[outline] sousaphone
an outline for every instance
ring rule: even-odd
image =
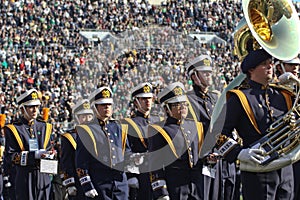
[[[295,58],[300,53],[300,24],[298,15],[294,6],[291,1],[285,0],[243,0],[242,3],[244,17],[237,26],[234,35],[234,52],[241,61],[247,55],[249,51],[262,48],[275,58],[281,60],[289,60]],[[269,128],[266,135],[259,141],[251,146],[254,148],[260,148],[265,150],[265,160],[261,165],[257,164],[240,162],[240,166],[241,170],[255,172],[266,172],[281,168],[285,166],[293,163],[300,159],[300,149],[299,130],[300,121],[299,90],[295,92],[296,101],[286,115],[272,124]],[[219,110],[214,110],[211,121],[215,121],[222,114],[215,114]],[[220,98],[217,104],[225,104]],[[231,89],[238,85],[231,85]]]
[[[298,15],[294,6],[291,1],[285,0],[243,0],[242,3],[244,17],[237,26],[234,35],[234,46],[236,55],[242,60],[247,55],[249,50],[254,50],[261,47],[274,57],[280,60],[289,60],[294,58],[300,53],[300,24]]]

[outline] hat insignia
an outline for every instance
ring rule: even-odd
[[[84,103],[83,106],[84,109],[90,109],[90,104],[88,103]]]
[[[37,93],[35,92],[34,91],[31,95],[32,99],[37,99],[38,97]]]
[[[150,89],[151,90],[149,86],[150,85],[145,85],[143,88],[143,92],[146,93],[150,93]]]
[[[210,64],[211,64],[209,59],[204,59],[203,62],[205,66],[210,66]]]
[[[110,91],[106,89],[102,91],[102,94],[103,98],[109,98],[110,96]]]
[[[176,96],[182,95],[183,93],[182,88],[178,87],[176,87],[176,89],[175,87],[173,91]]]

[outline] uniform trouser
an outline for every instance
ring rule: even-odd
[[[292,165],[287,166],[281,169],[269,172],[259,173],[247,172],[243,171],[241,172],[242,190],[244,200],[293,200],[294,181]]]
[[[300,161],[296,162],[294,165],[293,163],[294,177],[294,199],[296,200],[300,199]]]
[[[153,193],[150,180],[150,174],[148,173],[144,173],[140,174],[135,174],[131,177],[136,177],[138,180],[139,188],[133,188],[129,187],[129,199],[132,200],[152,200],[153,198]]]
[[[3,191],[3,186],[4,188],[3,181],[3,176],[4,175],[0,174],[0,198],[1,198]]]
[[[238,176],[236,167],[235,163],[229,163],[225,160],[220,160],[220,161],[216,163],[215,168],[216,172],[215,174],[215,178],[212,178],[208,176],[204,175],[204,200],[239,200],[240,198],[240,193],[239,195],[240,189],[240,177]]]
[[[16,171],[16,167],[13,167],[10,169],[11,171],[9,175],[9,181],[11,185],[10,187],[5,187],[5,186],[4,184],[3,191],[3,196],[4,200],[15,200],[16,198],[15,184],[14,179],[15,181]]]
[[[129,193],[128,190],[128,184],[125,172],[119,175],[121,176],[114,179],[104,181],[98,180],[93,181],[94,186],[97,191],[98,195],[97,197],[93,198],[88,198],[86,199],[97,200],[128,200]]]
[[[62,181],[59,175],[53,175],[52,182],[52,195],[51,199],[56,200],[60,200],[64,199],[65,195],[66,195],[65,188],[62,184]]]
[[[51,179],[49,174],[42,173],[37,169],[31,169],[28,167],[17,167],[16,169],[15,186],[16,196],[16,200],[50,200],[51,190]]]
[[[137,177],[139,182],[138,198],[136,199],[141,200],[149,200],[153,199],[153,194],[151,185],[150,181],[150,177],[149,173],[145,173],[141,174]]]
[[[202,200],[203,198],[203,176],[201,172],[201,169],[194,170],[182,169],[167,169],[165,172],[167,185],[167,189],[171,200]]]

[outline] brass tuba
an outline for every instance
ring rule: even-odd
[[[290,110],[282,117],[277,120],[271,124],[267,131],[267,134],[258,141],[251,145],[251,148],[258,148],[264,150],[264,159],[260,165],[251,163],[240,163],[240,169],[244,171],[259,172],[266,172],[276,170],[286,166],[292,164],[300,159],[300,103],[299,105],[300,97],[299,80],[295,80],[298,86],[294,94],[295,96],[295,100]]]
[[[237,26],[234,32],[234,52],[239,58],[241,60],[248,54],[249,50],[255,50],[261,47],[274,57],[280,60],[289,60],[296,57],[300,51],[300,24],[298,15],[294,6],[291,1],[287,0],[243,0],[242,3],[244,17]]]
[[[295,58],[300,53],[300,24],[298,15],[291,1],[287,0],[243,0],[242,5],[244,14],[244,18],[239,23],[234,33],[234,52],[241,61],[247,55],[249,51],[262,48],[271,55],[279,60],[289,60]],[[247,163],[241,162],[240,169],[244,171],[259,172],[265,172],[279,169],[295,162],[300,159],[300,108],[299,101],[300,92],[299,88],[300,86],[299,81],[295,80],[298,85],[293,93],[295,101],[290,110],[282,117],[276,121],[269,127],[265,136],[250,146],[253,148],[259,148],[265,150],[265,160],[260,164]],[[279,87],[284,88],[284,85],[279,85]]]

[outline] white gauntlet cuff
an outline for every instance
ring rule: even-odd
[[[65,186],[69,186],[70,185],[75,184],[75,181],[74,177],[70,177],[72,178],[69,178],[63,181],[63,185]]]
[[[23,166],[27,166],[28,154],[30,153],[27,151],[22,151],[21,154],[20,165]]]
[[[150,185],[152,185],[152,189],[155,190],[156,190],[163,187],[164,188],[166,188],[166,181],[164,180],[158,180],[154,182]]]
[[[79,179],[81,185],[83,185],[91,182],[91,180],[90,176],[85,176]]]
[[[219,153],[222,157],[223,156],[230,152],[234,147],[238,145],[238,143],[234,140],[231,138],[227,138],[226,142],[223,142],[225,143],[217,149],[218,151],[218,155]]]

